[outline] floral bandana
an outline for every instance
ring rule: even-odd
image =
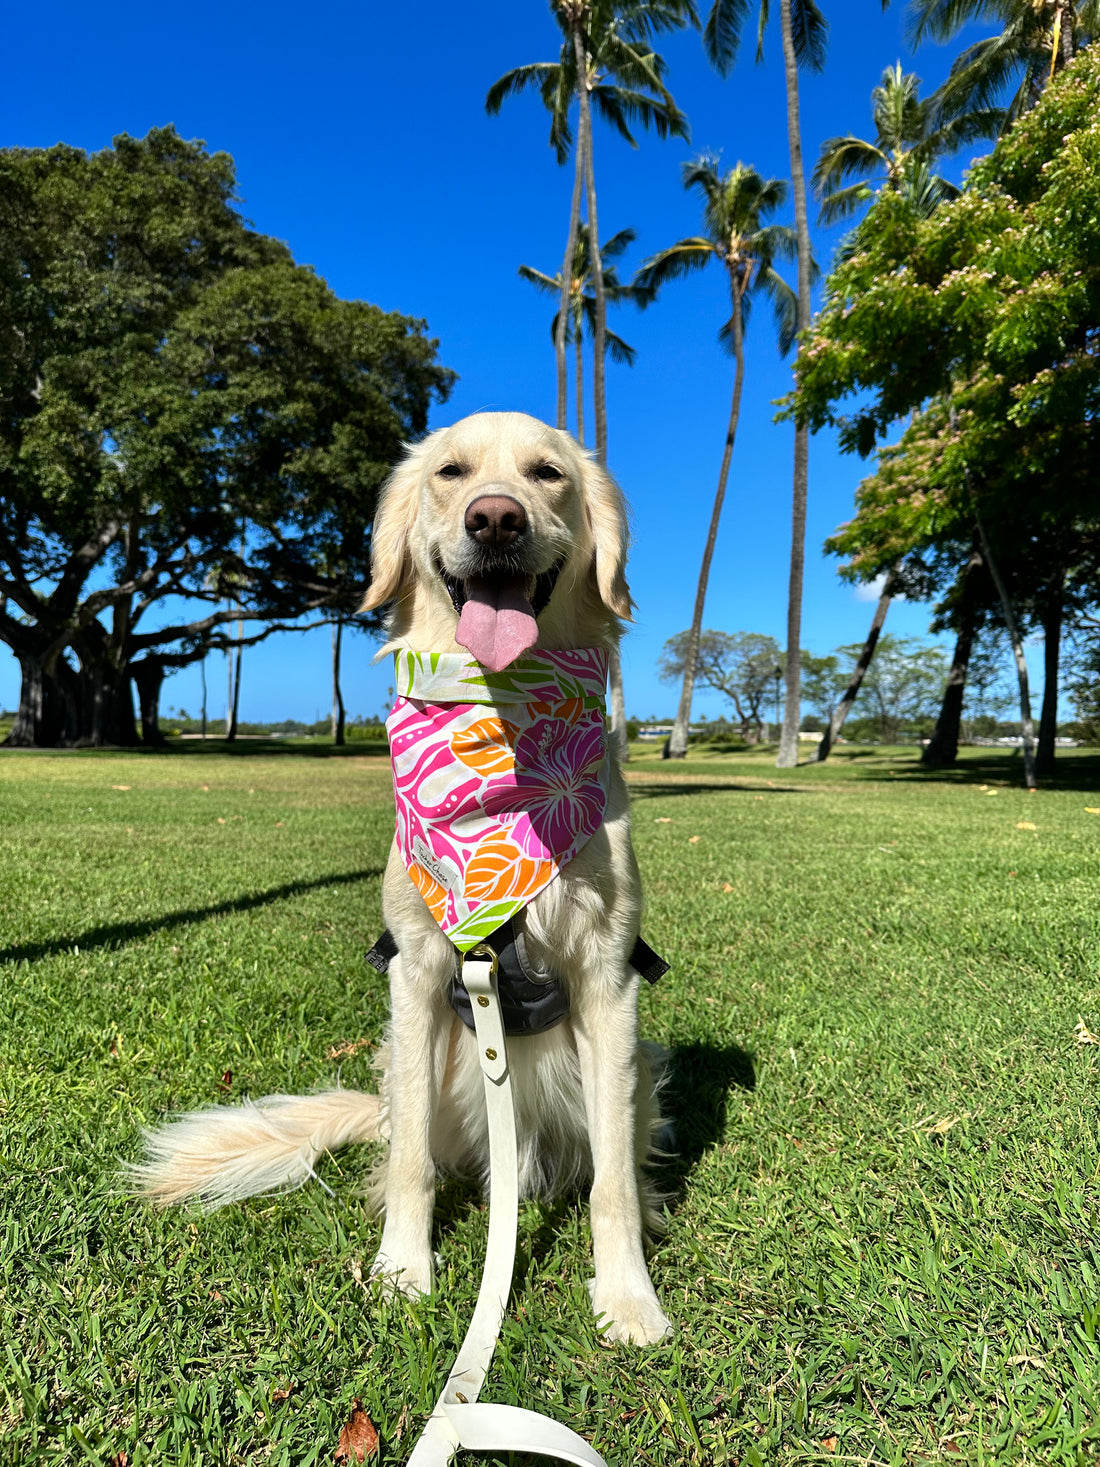
[[[547,886],[600,826],[606,802],[608,769],[604,716],[607,653],[593,649],[531,651],[495,674],[463,654],[431,654],[399,651],[394,659],[398,697],[387,721],[395,791],[397,844],[410,875],[442,930],[461,952],[474,948]]]

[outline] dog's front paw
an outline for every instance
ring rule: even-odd
[[[617,1343],[627,1343],[641,1346],[657,1344],[671,1335],[674,1326],[664,1313],[651,1286],[646,1290],[631,1291],[621,1290],[600,1290],[596,1280],[590,1280],[588,1286],[591,1301],[601,1333],[606,1340]]]
[[[423,1257],[407,1258],[399,1261],[381,1250],[375,1258],[370,1271],[370,1277],[380,1281],[412,1299],[431,1292],[433,1277],[433,1260],[430,1252],[425,1252]]]

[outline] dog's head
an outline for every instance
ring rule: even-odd
[[[631,601],[625,578],[626,529],[624,503],[617,485],[569,435],[520,413],[483,413],[466,418],[411,448],[385,487],[374,522],[371,583],[362,610],[394,602],[390,623],[391,638],[419,650],[465,649],[486,666],[501,668],[532,645],[553,648],[614,644],[620,618],[630,617]]]

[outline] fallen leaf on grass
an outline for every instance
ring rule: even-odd
[[[696,835],[689,838],[689,843],[698,843],[702,837]]]
[[[821,1440],[820,1445],[823,1450],[830,1453],[835,1453],[838,1445],[838,1438],[834,1435]]]
[[[112,789],[120,791],[127,791],[131,789],[131,785],[125,785],[120,784],[116,785],[112,785]]]
[[[350,1418],[341,1431],[337,1448],[334,1457],[334,1462],[362,1462],[377,1451],[378,1444],[378,1435],[373,1423],[362,1408],[360,1398],[354,1398]]]
[[[1080,1045],[1100,1045],[1100,1038],[1089,1029],[1082,1016],[1079,1015],[1077,1024],[1074,1031],[1076,1043]]]
[[[217,817],[217,823],[224,825],[227,821],[222,817]]]
[[[1086,813],[1100,815],[1100,807],[1084,807]]]
[[[1016,828],[1022,830],[1031,830],[1033,831],[1037,829],[1036,825],[1032,822],[1026,821],[1021,821],[1016,823]]]
[[[226,1069],[216,1087],[216,1089],[224,1093],[228,1093],[232,1087],[233,1074],[232,1070]]]
[[[128,1467],[129,1461],[128,1453],[124,1450],[119,1451],[108,1459],[109,1467]]]
[[[365,1039],[343,1041],[337,1045],[331,1046],[327,1052],[327,1058],[334,1059],[353,1056],[369,1045],[370,1040]]]
[[[288,1388],[278,1388],[272,1392],[271,1400],[273,1404],[280,1404],[288,1399],[297,1387],[292,1383]]]
[[[727,882],[723,884],[722,891],[725,893],[729,893],[733,892],[734,888],[730,883]]]
[[[988,796],[996,796],[999,792],[995,789],[989,789],[984,792]]]
[[[655,823],[671,823],[673,817],[655,817]]]

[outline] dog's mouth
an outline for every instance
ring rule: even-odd
[[[549,602],[565,561],[560,560],[547,571],[535,574],[506,565],[487,565],[463,578],[452,574],[437,560],[438,572],[459,619],[455,635],[458,644],[466,648],[478,663],[494,672],[500,671],[536,644],[538,636],[537,617]]]

